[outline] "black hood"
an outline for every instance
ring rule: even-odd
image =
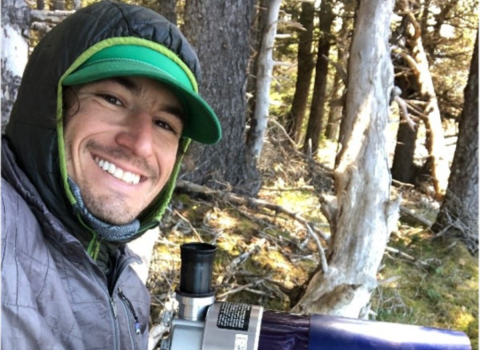
[[[153,11],[141,7],[109,1],[102,1],[78,11],[59,24],[42,39],[29,59],[5,133],[19,164],[37,189],[48,207],[64,224],[76,236],[84,242],[90,240],[92,234],[81,224],[67,196],[60,168],[62,162],[58,145],[57,118],[62,109],[61,94],[59,83],[60,79],[79,56],[92,46],[109,38],[126,37],[141,38],[161,44],[177,54],[199,81],[200,71],[197,56],[180,31],[163,17]],[[142,220],[138,234],[157,224],[170,198],[178,171],[181,155],[167,185]],[[183,140],[180,150],[184,151],[189,140]]]

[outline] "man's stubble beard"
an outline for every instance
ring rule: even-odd
[[[115,193],[104,195],[100,195],[94,192],[89,181],[77,184],[80,189],[80,193],[85,206],[92,215],[104,222],[115,225],[124,225],[133,222],[150,203],[146,203],[139,209],[133,210],[128,208],[128,204],[125,198],[120,194]],[[89,140],[82,152],[89,155],[91,150],[101,150],[105,153],[112,155],[114,158],[128,160],[134,163],[139,167],[145,171],[154,182],[158,179],[158,175],[143,159],[135,159],[120,148],[108,147],[103,146],[91,140]],[[66,158],[67,164],[72,161],[72,146],[70,140],[65,140]],[[76,179],[72,179],[76,182]]]
[[[91,191],[91,186],[87,183],[84,189],[81,189],[81,193],[84,204],[90,213],[99,219],[110,224],[119,225],[129,224],[137,218],[141,211],[133,211],[128,209],[126,201],[121,195],[117,194],[105,195],[101,196]]]

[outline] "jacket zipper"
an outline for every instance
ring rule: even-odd
[[[137,336],[141,334],[141,324],[138,319],[138,317],[133,306],[131,302],[123,293],[122,289],[118,287],[118,295],[122,301],[127,318],[129,321],[130,337],[132,345],[132,348],[136,349],[137,342],[134,338],[133,334],[137,335]],[[132,322],[134,327],[133,331],[131,326]],[[133,317],[133,322],[132,320]]]
[[[87,262],[86,265],[90,272],[94,277],[98,284],[104,292],[107,297],[109,301],[111,314],[112,318],[112,324],[114,332],[114,339],[113,337],[114,345],[114,350],[118,350],[119,348],[120,341],[119,336],[119,330],[117,310],[116,304],[114,300],[110,295],[107,288],[105,286],[100,280],[99,282],[98,276],[97,276],[89,262]]]

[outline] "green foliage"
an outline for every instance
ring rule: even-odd
[[[393,238],[390,245],[416,258],[415,262],[407,261],[387,254],[384,260],[384,267],[380,273],[380,279],[387,279],[393,276],[399,276],[394,282],[383,285],[377,289],[372,300],[372,308],[377,314],[376,320],[397,322],[464,331],[470,337],[474,349],[478,349],[478,258],[471,256],[462,244],[455,242],[430,241],[430,233],[421,231],[403,234],[401,232]]]

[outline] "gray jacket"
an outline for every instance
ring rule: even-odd
[[[66,231],[62,223],[48,210],[35,189],[24,173],[18,167],[5,141],[2,146],[2,172],[8,181],[2,175],[1,252],[2,286],[1,293],[2,312],[1,329],[2,338],[1,349],[33,350],[37,349],[48,350],[73,349],[77,350],[110,349],[147,349],[150,296],[148,291],[129,264],[139,259],[124,245],[116,249],[116,264],[113,272],[116,276],[114,285],[108,287],[105,275],[98,266],[87,254],[80,242]]]

